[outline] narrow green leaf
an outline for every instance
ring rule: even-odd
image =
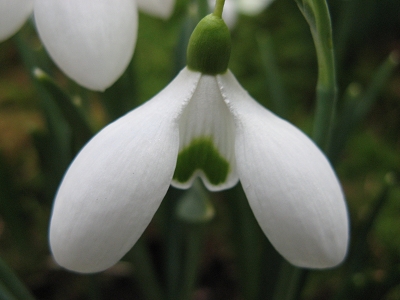
[[[239,286],[242,298],[247,300],[270,299],[273,293],[273,290],[277,276],[278,268],[282,258],[276,251],[268,241],[257,222],[251,209],[241,186],[237,186],[229,190],[224,193],[229,211],[231,221],[233,241],[238,264],[240,277]]]
[[[344,283],[333,299],[336,300],[348,299],[352,298],[354,291],[354,278],[355,274],[362,274],[362,272],[367,266],[365,262],[370,254],[370,248],[368,245],[368,237],[379,215],[389,200],[391,191],[400,184],[394,173],[387,173],[384,179],[381,190],[372,204],[368,212],[355,230],[353,235],[355,238],[352,244],[352,246],[348,255],[347,264],[346,277],[343,281]],[[394,282],[389,283],[395,287],[398,283],[398,279],[399,269],[394,267],[388,273],[393,272],[397,273]],[[391,278],[388,274],[386,278]],[[389,279],[388,282],[393,281]]]
[[[37,79],[31,71],[39,65],[45,66],[46,70],[50,68],[50,60],[43,49],[39,51],[34,50],[19,33],[13,38],[16,44],[26,69],[29,73],[37,89],[41,103],[42,111],[44,112],[47,128],[47,132],[34,132],[33,135],[36,147],[38,150],[41,162],[41,169],[44,175],[45,180],[44,189],[45,197],[48,202],[52,201],[54,194],[65,171],[73,156],[72,149],[72,138],[71,131],[54,99]]]
[[[289,100],[285,92],[285,88],[282,79],[277,62],[274,50],[274,45],[272,37],[269,33],[264,35],[259,35],[257,39],[266,76],[266,83],[268,87],[268,92],[270,93],[272,105],[272,110],[280,116],[284,118],[288,116]]]
[[[161,206],[163,209],[164,218],[163,222],[165,230],[166,251],[165,258],[165,273],[167,292],[167,300],[174,300],[178,299],[179,295],[181,280],[181,274],[183,266],[183,262],[182,258],[184,254],[184,229],[176,214],[176,208],[178,200],[184,195],[184,191],[172,188],[170,188]]]
[[[0,279],[0,300],[17,300],[7,288]]]
[[[128,259],[134,264],[135,268],[134,278],[138,281],[142,292],[147,300],[154,300],[165,299],[163,290],[162,289],[158,278],[155,271],[156,270],[151,258],[151,256],[148,248],[143,237],[138,240],[138,241],[130,252],[126,256],[127,260]]]
[[[10,231],[13,238],[21,250],[26,251],[28,244],[29,237],[28,233],[26,229],[28,225],[26,221],[26,216],[21,206],[20,200],[19,193],[12,180],[12,176],[10,171],[0,151],[0,215],[4,221],[6,229]]]
[[[6,289],[8,291],[13,295],[13,298],[4,298],[7,299],[30,300],[31,300],[35,299],[34,298],[25,286],[18,278],[15,274],[0,257],[0,284],[3,283],[3,285]],[[0,285],[0,290],[4,291]]]
[[[350,85],[346,91],[342,110],[336,122],[332,135],[332,140],[334,141],[329,148],[328,154],[333,164],[337,161],[351,134],[365,119],[375,103],[381,90],[399,64],[399,53],[393,51],[389,56],[381,65],[375,73],[369,86],[363,93],[357,84]]]
[[[283,260],[281,264],[278,280],[276,286],[276,291],[274,295],[273,300],[295,300],[299,299],[299,295],[306,277],[308,273],[308,271],[299,268],[292,265],[288,261]]]
[[[366,254],[368,247],[368,235],[374,225],[375,221],[389,199],[390,193],[397,183],[394,173],[387,173],[384,179],[383,187],[371,206],[368,213],[364,219],[360,223],[354,235],[355,237],[353,244],[351,256],[350,267],[353,271],[357,271],[364,267],[364,263]]]
[[[185,246],[184,267],[181,276],[181,283],[180,288],[179,299],[182,300],[192,299],[193,297],[194,290],[198,276],[199,265],[204,243],[205,233],[206,232],[204,224],[191,224],[185,228]]]
[[[37,67],[34,71],[34,77],[41,86],[48,92],[52,99],[56,103],[59,108],[65,119],[68,123],[71,128],[73,136],[75,140],[77,149],[79,149],[93,136],[93,132],[81,112],[66,92],[61,89],[49,76]]]
[[[52,201],[58,186],[69,164],[73,157],[72,148],[72,142],[71,131],[54,102],[53,102],[45,93],[41,99],[42,110],[44,113],[47,129],[45,132],[34,132],[33,135],[35,146],[38,151],[41,166],[41,170],[44,176],[45,181],[44,186],[45,197],[48,202]]]

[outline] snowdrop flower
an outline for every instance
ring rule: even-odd
[[[277,250],[292,264],[303,267],[316,268],[332,267],[341,262],[346,254],[348,242],[348,222],[346,206],[340,185],[333,170],[325,156],[309,138],[294,126],[276,116],[252,99],[227,68],[230,54],[230,40],[229,31],[219,15],[210,14],[199,23],[191,37],[188,50],[188,64],[167,87],[152,99],[103,129],[82,149],[69,168],[59,188],[53,208],[50,229],[50,244],[55,260],[67,269],[85,273],[101,271],[115,264],[135,243],[148,225],[171,184],[177,188],[188,189],[196,177],[200,177],[209,191],[221,191],[232,187],[240,181],[256,218],[266,235]]]
[[[33,11],[38,32],[45,47],[51,57],[64,73],[81,85],[89,89],[102,91],[114,83],[122,74],[131,60],[136,43],[138,19],[137,8],[142,9],[146,12],[164,18],[168,18],[172,12],[175,0],[84,0],[35,0],[0,0],[0,41],[9,37],[19,29]]]

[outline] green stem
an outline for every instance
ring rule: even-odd
[[[185,260],[183,272],[182,277],[182,284],[180,288],[181,291],[180,296],[180,300],[193,299],[193,293],[197,278],[198,270],[203,247],[205,232],[205,228],[204,224],[191,224],[187,226],[187,232],[185,241],[186,247],[185,252]]]
[[[152,300],[164,299],[164,293],[159,282],[152,259],[144,240],[141,237],[130,252],[127,254],[127,258],[132,261],[135,266],[136,273],[134,274],[135,278],[139,283],[143,294],[145,295],[145,299]]]
[[[318,77],[316,91],[317,104],[314,124],[313,137],[314,141],[324,150],[328,147],[332,128],[337,96],[337,89],[335,63],[333,45],[331,19],[326,1],[318,0],[296,0],[300,10],[309,24],[314,42],[316,50],[318,65]]]
[[[299,295],[303,286],[303,285],[309,271],[294,266],[287,262],[288,261],[283,260],[280,267],[280,271],[278,276],[278,280],[276,286],[276,291],[274,295],[273,300],[290,300],[299,299]]]
[[[222,14],[225,1],[226,0],[216,0],[216,3],[215,8],[213,14],[215,16],[222,18]]]
[[[270,287],[274,285],[275,281],[271,277],[276,278],[276,266],[269,268],[270,264],[275,264],[275,262],[280,260],[280,256],[277,257],[274,252],[270,251],[269,246],[264,234],[258,224],[251,209],[241,186],[238,185],[232,189],[225,192],[227,204],[228,202],[228,212],[232,221],[232,234],[234,241],[237,263],[238,263],[240,280],[239,287],[242,298],[247,300],[266,299],[270,299],[269,295],[271,295],[270,291],[264,289],[265,286]],[[268,286],[263,283],[268,281]],[[267,268],[271,273],[267,272]],[[265,294],[260,293],[265,291]]]

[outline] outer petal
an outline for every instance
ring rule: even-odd
[[[235,118],[237,130],[236,135],[236,154],[239,177],[254,213],[262,229],[276,249],[289,261],[293,264],[301,267],[322,268],[335,266],[343,260],[348,246],[348,233],[349,227],[346,207],[340,185],[327,159],[311,140],[295,127],[271,113],[252,99],[237,82],[230,72],[225,75],[219,77],[219,84],[225,89],[226,99]]]
[[[18,31],[18,30],[25,22],[29,16],[32,12],[33,6],[33,0],[0,0],[0,41],[6,40],[8,38]]]
[[[236,1],[238,11],[245,14],[249,15],[253,15],[263,12],[261,11],[265,9],[274,1],[272,0],[233,0]]]
[[[67,0],[36,0],[34,8],[34,13],[39,35],[51,57],[66,74],[81,85],[94,90],[104,90],[117,80],[124,71],[131,59],[136,41],[137,35],[137,12],[135,1],[129,0]]]
[[[132,247],[147,226],[167,191],[175,168],[179,144],[178,126],[176,120],[188,98],[192,93],[199,76],[199,73],[189,73],[184,71],[167,87],[151,100],[108,126],[99,133],[86,145],[73,162],[65,176],[57,194],[52,215],[50,229],[50,244],[55,260],[62,266],[68,269],[84,273],[101,271],[113,265]]]
[[[136,0],[137,2],[138,8],[142,11],[150,15],[151,15],[165,19],[167,19],[171,16],[175,4],[175,0]]]

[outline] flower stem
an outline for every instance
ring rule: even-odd
[[[225,1],[226,0],[216,0],[216,2],[213,14],[215,16],[222,18],[222,14]]]
[[[325,151],[329,144],[335,109],[337,96],[337,89],[335,63],[333,45],[331,21],[327,3],[326,1],[316,0],[296,0],[300,10],[309,24],[314,42],[318,61],[318,77],[316,90],[317,100],[316,114],[314,123],[313,138],[316,143]]]
[[[161,286],[157,277],[156,270],[154,265],[148,248],[143,238],[140,238],[133,248],[127,255],[128,260],[132,261],[136,268],[135,276],[135,280],[139,283],[142,293],[145,295],[146,299],[156,300],[157,299],[164,299],[164,292]]]
[[[179,299],[185,300],[193,298],[194,289],[196,284],[199,268],[200,270],[200,262],[205,238],[206,228],[205,224],[188,224],[181,224],[186,227],[185,242],[185,259],[181,276],[181,282]]]

